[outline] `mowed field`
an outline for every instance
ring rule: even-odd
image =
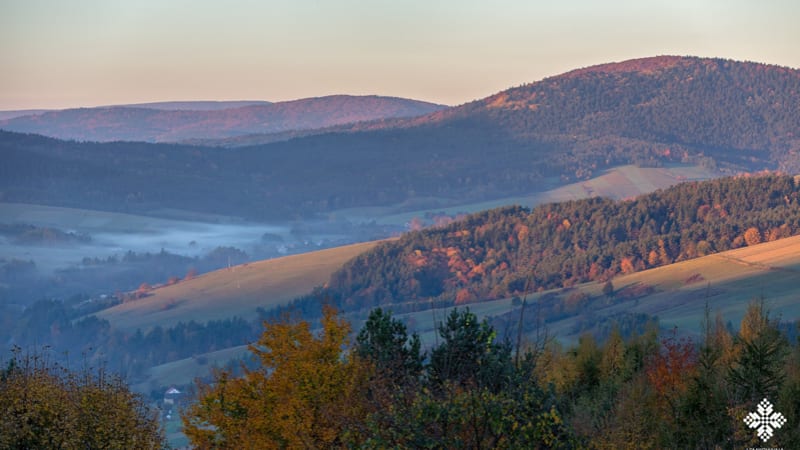
[[[144,332],[154,326],[170,327],[180,322],[196,321],[201,323],[238,316],[250,319],[258,307],[268,308],[287,303],[297,297],[310,292],[314,287],[326,283],[332,273],[350,259],[376,245],[380,241],[373,241],[296,255],[249,263],[200,275],[195,278],[155,289],[147,297],[115,306],[97,313],[98,317],[108,320],[112,327],[130,332],[140,328]]]

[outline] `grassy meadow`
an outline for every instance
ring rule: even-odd
[[[607,300],[602,293],[603,283],[586,283],[567,290],[560,289],[528,295],[528,307],[524,316],[526,320],[535,320],[536,301],[549,295],[565,296],[581,292],[595,299],[587,310],[581,314],[546,324],[548,332],[564,344],[576,342],[581,333],[592,329],[576,330],[579,321],[597,321],[623,313],[642,313],[658,317],[660,325],[665,328],[677,327],[678,333],[691,335],[699,332],[707,300],[714,316],[718,314],[737,328],[749,302],[763,296],[769,309],[784,320],[793,321],[800,317],[800,236],[798,236],[675,263],[671,265],[616,277],[612,281],[615,291],[637,290],[649,293],[633,298],[616,297]],[[434,320],[441,321],[452,307],[400,315],[411,327],[419,332],[425,345],[434,344]],[[493,316],[519,310],[509,298],[467,305],[480,317]],[[502,337],[505,330],[497,330]]]
[[[602,319],[624,313],[642,313],[657,316],[662,327],[667,329],[675,327],[680,335],[695,335],[699,332],[707,300],[714,316],[718,314],[737,328],[748,304],[753,299],[763,296],[769,309],[784,320],[793,321],[800,317],[800,236],[789,238],[734,250],[614,278],[612,282],[617,293],[628,289],[647,288],[650,293],[633,298],[606,298],[602,293],[603,283],[586,283],[567,290],[562,289],[531,294],[527,298],[526,321],[536,321],[536,302],[547,296],[566,296],[580,291],[594,299],[584,313],[548,323],[546,327],[549,334],[565,345],[575,343],[582,332],[597,331],[590,329],[575,330],[580,321],[594,320],[599,323]],[[224,365],[228,360],[247,354],[246,345],[172,362],[151,368],[147,380],[137,386],[140,390],[150,385],[188,384],[196,377],[206,375],[210,367]],[[237,302],[224,297],[237,291],[231,288],[236,282],[236,271],[222,270],[184,284],[184,292],[204,293],[208,296],[193,304],[194,316],[223,318],[231,309],[219,306],[235,303],[244,309],[245,302]],[[250,284],[251,299],[270,298],[267,293],[279,289],[299,289],[298,280],[311,279],[325,275],[319,267],[298,256],[273,261],[274,266],[264,265],[253,268],[283,267],[285,284],[267,284],[269,290],[258,294],[258,283]],[[156,305],[165,301],[168,288],[161,288],[152,298],[143,300],[150,303],[119,305],[108,318],[116,326],[129,326],[149,320],[166,326],[178,315],[160,315]],[[406,322],[410,329],[419,332],[425,347],[434,345],[437,338],[434,324],[442,321],[453,308],[438,308],[396,315]],[[466,305],[480,318],[510,313],[518,314],[520,307],[514,306],[510,298]],[[332,262],[353,252],[364,251],[375,243],[367,243],[343,249],[326,250]],[[228,285],[228,290],[210,291],[211,284]],[[349,316],[355,332],[363,325],[355,317]],[[501,338],[513,333],[499,328],[498,334]],[[119,306],[129,306],[130,316],[126,317]],[[311,258],[327,255],[315,252],[304,256]],[[253,272],[252,281],[260,278]],[[529,342],[534,336],[524,336]]]
[[[237,316],[248,318],[254,315],[257,307],[268,309],[288,302],[327,282],[333,272],[351,258],[377,245],[374,241],[244,264],[204,274],[176,284],[155,289],[142,299],[127,302],[97,313],[100,318],[108,320],[112,327],[127,331],[134,331],[138,328],[145,330],[155,326],[169,327],[181,322],[195,321],[200,323]]]

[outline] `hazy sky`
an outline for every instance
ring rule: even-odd
[[[332,94],[375,94],[408,97],[454,105],[481,98],[507,88],[598,63],[665,54],[709,56],[756,61],[800,68],[800,0],[675,0],[658,2],[643,0],[497,0],[219,0],[0,0],[0,109],[57,108],[170,100],[215,100],[256,99],[276,101]]]

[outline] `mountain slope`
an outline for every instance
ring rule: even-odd
[[[416,116],[442,109],[441,105],[393,97],[338,95],[275,103],[231,102],[172,102],[52,111],[30,116],[12,118],[0,122],[0,128],[12,131],[40,134],[57,138],[84,141],[121,141],[174,142],[190,139],[222,138],[257,133],[273,133],[326,127],[353,122],[386,118]]]
[[[32,143],[36,138],[0,133],[1,150],[13,155],[15,183],[0,185],[7,200],[56,204],[94,201],[93,207],[145,211],[161,206],[258,218],[291,218],[367,206],[410,205],[422,201],[444,207],[530,194],[595,176],[605,170],[628,164],[649,167],[677,164],[699,165],[722,174],[779,169],[793,174],[800,169],[800,70],[715,59],[657,57],[583,69],[508,90],[485,99],[415,118],[384,120],[331,129],[321,134],[268,144],[224,150],[213,148],[127,144]],[[92,174],[99,178],[55,177],[37,172],[35,159],[52,158],[75,173]],[[143,114],[140,109],[126,109],[126,114]]]
[[[677,327],[678,334],[698,334],[707,301],[713,316],[719,314],[723,321],[739,324],[751,300],[763,297],[772,314],[780,315],[782,320],[792,322],[800,318],[800,292],[796,281],[800,273],[800,235],[783,239],[680,262],[631,274],[618,276],[612,280],[617,294],[610,298],[603,294],[603,282],[593,282],[577,285],[568,289],[555,289],[527,295],[527,309],[524,313],[525,326],[524,331],[530,339],[534,338],[537,313],[545,323],[549,333],[563,344],[576,343],[579,337],[587,332],[600,336],[606,335],[614,325],[626,332],[652,318],[657,318],[662,329]],[[507,298],[467,305],[478,316],[491,318],[501,334],[514,336],[520,316],[520,305]],[[433,319],[441,320],[454,306],[406,313],[398,315],[418,331],[426,344],[433,344],[435,330]],[[580,309],[573,312],[564,313],[563,307],[579,303]]]
[[[175,284],[155,289],[150,296],[135,301],[124,303],[97,313],[98,317],[108,320],[115,329],[133,332],[137,327],[146,330],[154,326],[170,327],[181,321],[186,322],[193,320],[199,323],[238,316],[250,320],[256,313],[256,308],[262,307],[268,310],[276,306],[284,305],[327,281],[333,271],[355,256],[374,247],[378,242],[367,242],[307,253],[249,263],[215,271]]]
[[[800,71],[761,64],[713,59],[665,56],[608,64],[578,70],[503,92],[455,110],[441,112],[445,120],[467,120],[503,124],[510,134],[516,137],[547,136],[557,142],[565,139],[577,144],[572,153],[580,160],[582,147],[587,150],[596,145],[603,145],[603,137],[612,136],[637,141],[662,144],[662,148],[650,153],[654,158],[682,158],[681,153],[701,154],[736,164],[747,158],[778,163],[778,168],[798,172],[797,153],[800,149],[800,138],[797,134],[800,93]],[[607,148],[612,159],[619,149]]]
[[[355,258],[333,275],[326,294],[352,310],[375,305],[394,305],[402,310],[413,310],[423,304],[467,304],[543,290],[568,287],[584,282],[601,280],[718,252],[800,234],[800,187],[791,176],[764,176],[741,178],[728,178],[698,183],[686,183],[629,201],[590,199],[538,206],[530,210],[518,207],[501,208],[472,215],[444,227],[410,233],[397,241],[385,243]]]
[[[800,236],[775,241],[698,258],[615,278],[613,283],[622,294],[610,301],[602,293],[602,283],[590,283],[579,285],[572,289],[547,291],[527,296],[528,305],[524,314],[527,335],[523,338],[528,342],[535,338],[536,304],[549,304],[572,297],[585,296],[590,302],[581,314],[547,320],[548,331],[564,345],[575,343],[582,334],[588,332],[604,335],[615,325],[622,325],[630,317],[658,317],[662,329],[677,326],[679,334],[696,334],[699,330],[707,301],[714,315],[719,314],[724,321],[738,324],[751,300],[763,295],[771,312],[790,322],[800,316],[800,292],[795,281],[800,273]],[[148,369],[146,380],[137,389],[146,392],[150,385],[189,385],[195,378],[208,375],[208,365],[224,365],[233,359],[247,356],[246,345],[213,352],[171,362]],[[520,307],[508,298],[468,305],[478,317],[492,320],[501,336],[512,335],[520,316]],[[431,346],[436,342],[434,321],[447,317],[451,307],[395,315],[407,323],[411,331],[420,333],[424,346]],[[626,291],[631,292],[644,287],[651,292],[640,296],[625,296]],[[354,330],[360,328],[359,320],[353,319]]]
[[[696,164],[728,174],[769,169],[795,173],[800,169],[800,71],[766,65],[713,59],[665,57],[644,59],[580,70],[508,90],[485,99],[416,118],[359,124],[342,131],[239,150],[252,167],[265,167],[265,177],[281,185],[289,184],[294,173],[302,173],[308,182],[292,193],[315,209],[401,203],[415,197],[436,198],[458,204],[528,193],[565,183],[588,179],[606,169],[627,164],[653,167],[673,163]]]

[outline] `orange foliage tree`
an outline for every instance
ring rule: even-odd
[[[762,237],[759,229],[755,227],[750,227],[745,231],[744,236],[745,243],[749,246],[758,244],[762,242]]]
[[[307,321],[292,323],[285,321],[265,325],[265,331],[257,342],[249,347],[262,364],[254,370],[245,369],[244,377],[233,378],[229,372],[223,371],[217,373],[213,384],[198,383],[199,401],[191,405],[183,414],[184,431],[193,445],[199,448],[331,448],[343,446],[347,437],[345,431],[359,429],[354,423],[364,416],[357,387],[361,376],[365,374],[355,359],[345,357],[342,350],[348,345],[349,323],[337,317],[334,308],[326,307],[322,321],[323,331],[316,337]]]

